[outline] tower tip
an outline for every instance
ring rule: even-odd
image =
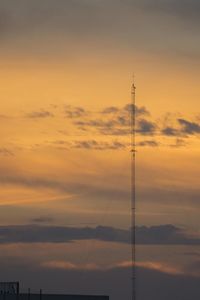
[[[135,73],[133,73],[132,78],[132,87],[131,85],[132,89],[132,93],[135,93],[136,88],[135,83]]]

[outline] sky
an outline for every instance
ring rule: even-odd
[[[111,300],[130,299],[131,286],[130,215],[130,110],[132,75],[135,74],[136,94],[136,234],[137,240],[136,283],[138,300],[151,299],[188,299],[188,294],[197,299],[200,295],[198,284],[200,275],[199,170],[200,161],[199,146],[200,123],[199,80],[200,72],[199,1],[195,0],[47,0],[0,0],[0,135],[0,243],[1,281],[20,280],[23,292],[30,288],[35,291],[71,293],[100,294],[109,294]]]

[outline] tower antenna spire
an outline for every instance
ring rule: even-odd
[[[131,251],[132,263],[131,267],[132,271],[132,300],[136,300],[136,129],[136,94],[135,77],[133,73],[133,79],[131,89],[131,142]]]

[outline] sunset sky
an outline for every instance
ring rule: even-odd
[[[151,299],[186,300],[191,293],[194,298],[199,298],[200,256],[199,185],[200,167],[200,91],[199,87],[200,69],[200,54],[199,20],[200,2],[196,0],[67,0],[0,0],[0,108],[0,169],[0,261],[2,270],[0,281],[19,280],[25,292],[29,286],[35,291],[43,288],[47,292],[110,294],[111,300],[130,299],[131,259],[129,242],[130,212],[130,92],[133,71],[135,75],[137,110],[136,134],[137,160],[136,166],[137,226],[137,286],[138,300]]]

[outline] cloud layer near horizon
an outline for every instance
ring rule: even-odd
[[[111,242],[130,244],[130,239],[131,235],[130,231],[116,228],[99,226],[95,228],[89,227],[76,228],[70,227],[52,226],[30,225],[21,225],[16,226],[0,226],[0,244],[25,243],[67,243],[80,240],[97,240]],[[172,225],[161,225],[159,226],[145,227],[147,226],[136,227],[136,243],[140,245],[200,245],[200,237],[190,237],[182,230]]]

